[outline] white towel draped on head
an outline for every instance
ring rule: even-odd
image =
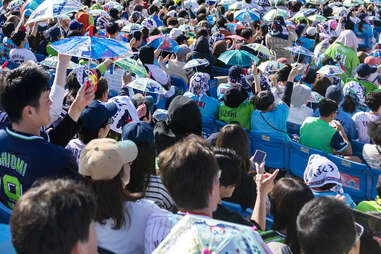
[[[351,30],[344,30],[344,31],[340,33],[339,37],[336,39],[335,43],[340,43],[347,47],[349,47],[353,49],[353,50],[357,52],[358,46],[358,39],[354,32]]]

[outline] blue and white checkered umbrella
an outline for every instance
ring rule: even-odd
[[[209,61],[205,59],[201,59],[195,58],[197,59],[193,59],[187,62],[183,67],[183,69],[188,69],[200,66],[207,66],[209,65]]]
[[[292,52],[295,55],[299,55],[312,56],[314,55],[313,52],[307,49],[306,48],[299,45],[298,46],[286,47],[285,49]]]
[[[239,21],[246,22],[255,22],[259,20],[260,20],[260,15],[258,13],[251,11],[247,9],[243,10],[242,10],[235,13],[234,18]]]

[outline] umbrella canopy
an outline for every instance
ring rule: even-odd
[[[301,55],[310,56],[314,56],[313,52],[309,50],[302,46],[298,45],[299,46],[286,47],[285,49],[292,52],[295,55]]]
[[[361,5],[365,3],[364,2],[363,0],[345,0],[343,3],[344,6],[349,7],[354,7],[354,6],[356,7]]]
[[[157,81],[147,78],[138,78],[127,84],[127,86],[140,91],[145,92],[153,93],[158,94],[164,94],[167,92]]]
[[[245,46],[252,48],[254,50],[259,52],[260,53],[269,57],[273,57],[274,55],[267,47],[261,44],[257,43],[250,43],[252,44],[248,44]]]
[[[104,17],[108,19],[110,19],[111,18],[109,14],[104,10],[98,9],[91,9],[88,11],[89,15],[90,15],[94,17]]]
[[[119,3],[115,1],[112,1],[108,2],[102,6],[108,11],[110,11],[110,9],[114,8],[118,10],[120,13],[123,9],[123,6]]]
[[[316,5],[321,5],[321,4],[323,5],[329,1],[327,0],[306,0],[306,3],[308,3]]]
[[[23,0],[15,0],[11,1],[8,5],[7,9],[15,11],[20,10],[21,6],[25,3],[24,2]]]
[[[311,15],[306,18],[312,22],[319,22],[317,23],[323,22],[327,20],[327,18],[323,16],[318,14],[313,14],[315,15]]]
[[[230,50],[221,54],[218,58],[220,60],[226,64],[226,65],[246,67],[250,66],[253,62],[257,63],[259,62],[259,58],[251,54],[246,51],[240,50]]]
[[[154,251],[153,254],[161,254],[190,253],[196,254],[197,253],[223,254],[228,253],[248,253],[263,254],[272,253],[263,241],[258,233],[250,227],[212,219],[199,216],[186,215],[174,226],[169,234]]]
[[[247,9],[239,11],[234,14],[234,18],[239,21],[250,23],[251,22],[255,22],[259,20],[260,19],[260,15],[258,13],[251,11],[250,11]]]
[[[286,65],[278,62],[276,61],[266,61],[258,66],[258,69],[262,71],[264,73],[273,73],[278,71],[286,67]]]
[[[236,3],[236,0],[222,0],[217,3],[220,5],[228,5]]]
[[[263,20],[268,21],[266,22],[271,22],[273,21],[275,17],[280,16],[287,18],[290,17],[290,12],[288,10],[282,9],[276,8],[278,9],[273,9],[269,11],[263,16]]]
[[[28,0],[21,6],[20,11],[20,12],[25,14],[26,16],[30,16],[30,14],[45,0]]]
[[[187,62],[183,67],[183,69],[188,69],[200,66],[207,66],[209,65],[209,61],[205,59],[201,59],[198,58],[194,59],[193,59]]]
[[[334,6],[332,9],[332,15],[336,16],[341,17],[347,14],[348,13],[348,9],[344,7],[340,6]]]
[[[322,67],[317,71],[318,74],[330,76],[343,74],[345,71],[340,68],[339,66],[333,65],[326,65]]]
[[[132,33],[136,31],[141,31],[143,30],[143,26],[139,24],[135,23],[130,23],[126,25],[120,30],[123,32]]]
[[[381,50],[380,49],[376,49],[376,50],[371,51],[369,55],[372,56],[377,57],[381,57]]]
[[[147,41],[149,42],[148,45],[157,49],[158,49],[169,52],[177,52],[178,50],[178,45],[176,41],[171,38],[167,35],[156,35],[148,38]]]
[[[293,19],[298,19],[306,17],[309,15],[310,15],[316,12],[317,10],[318,9],[306,8],[308,9],[303,9],[296,13],[292,18]]]
[[[142,77],[147,77],[148,75],[148,74],[144,66],[136,61],[136,60],[129,58],[119,58],[115,63],[115,64],[123,69],[123,70],[131,72],[138,75]]]
[[[92,36],[76,36],[59,40],[50,45],[51,47],[58,52],[62,54],[84,58],[91,59],[110,58],[123,56],[129,52],[128,48],[118,41],[112,39],[104,38],[100,38]]]
[[[49,1],[45,1],[38,6],[32,13],[27,22],[27,24],[50,19],[62,16],[63,15],[73,12],[78,12],[76,11],[86,8],[79,1],[75,0],[47,0]]]
[[[51,57],[45,58],[44,60],[40,62],[40,65],[45,66],[49,68],[55,69],[57,65],[58,61],[58,56],[53,56]],[[71,69],[76,69],[78,65],[75,63],[71,61],[70,60],[68,67],[66,68]]]

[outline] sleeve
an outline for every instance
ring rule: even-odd
[[[50,130],[48,133],[50,140],[50,142],[57,145],[62,147],[66,147],[66,146],[76,133],[77,129],[77,123],[72,120],[70,116],[67,113],[65,116],[55,128]]]
[[[53,85],[50,92],[49,97],[52,102],[52,104],[50,107],[50,121],[51,123],[58,119],[62,111],[62,107],[65,95],[65,91],[64,87],[59,85],[53,84]]]
[[[287,82],[286,85],[284,95],[282,99],[282,100],[288,107],[290,106],[292,91],[293,93],[293,82]]]
[[[336,131],[332,138],[330,143],[331,147],[333,147],[337,152],[341,152],[345,150],[348,146],[348,143],[346,143],[340,134]]]

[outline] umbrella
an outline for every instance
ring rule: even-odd
[[[46,58],[44,60],[40,62],[40,65],[48,67],[54,69],[56,68],[58,61],[58,56],[54,56]],[[76,69],[78,65],[75,63],[71,61],[69,63],[68,69]]]
[[[248,44],[245,46],[252,48],[254,50],[259,52],[260,53],[269,57],[273,57],[274,55],[267,47],[261,44],[257,43],[250,43],[252,44]]]
[[[266,61],[258,66],[258,69],[262,71],[264,73],[271,73],[276,72],[286,67],[286,65],[278,62],[276,61]]]
[[[246,22],[255,22],[259,20],[260,19],[260,15],[258,13],[250,11],[247,9],[239,11],[234,14],[234,18],[239,21]]]
[[[205,59],[201,59],[198,58],[194,59],[193,59],[187,62],[183,67],[183,69],[188,69],[200,66],[207,66],[209,65],[209,61]]]
[[[330,76],[343,74],[345,72],[339,66],[333,65],[326,65],[322,67],[317,71],[318,74]]]
[[[129,52],[129,49],[118,41],[112,39],[104,38],[100,38],[92,36],[76,36],[62,39],[51,44],[51,47],[58,52],[62,54],[84,58],[91,59],[110,58],[123,56]]]
[[[119,58],[115,63],[115,64],[123,69],[123,70],[131,72],[136,74],[142,77],[147,77],[148,75],[148,74],[144,66],[135,60],[131,58]]]
[[[283,4],[284,2],[284,0],[269,0],[269,3],[274,6]]]
[[[298,19],[303,18],[316,12],[317,11],[316,9],[308,8],[307,9],[303,9],[296,13],[292,18],[293,19]]]
[[[380,49],[376,49],[376,50],[371,51],[369,55],[375,57],[381,57],[381,50]]]
[[[7,9],[10,10],[15,11],[20,10],[20,8],[24,3],[24,1],[22,0],[14,0],[12,1],[8,4]]]
[[[344,7],[340,6],[334,6],[332,9],[332,15],[335,16],[339,17],[343,16],[348,13],[348,9]]]
[[[250,66],[254,62],[258,63],[259,62],[259,58],[251,54],[246,51],[240,50],[230,50],[221,54],[218,58],[220,60],[226,64],[226,65],[246,67]]]
[[[293,54],[309,56],[314,56],[313,52],[309,50],[302,46],[299,45],[297,46],[286,47],[285,49],[292,52]]]
[[[167,236],[154,251],[153,254],[198,253],[222,254],[223,253],[248,253],[263,254],[272,253],[257,232],[250,227],[232,223],[212,219],[199,216],[190,215],[186,215],[175,225]]]
[[[264,15],[262,19],[268,22],[272,22],[274,19],[274,18],[278,16],[287,17],[287,18],[290,17],[290,12],[288,10],[282,9],[276,8],[278,9],[273,9],[269,11]]]
[[[217,3],[220,5],[228,5],[233,4],[237,1],[235,0],[222,0]]]
[[[47,0],[49,1],[45,1],[38,6],[32,13],[27,22],[27,24],[50,19],[62,16],[63,15],[73,12],[77,12],[79,10],[84,9],[84,5],[82,5],[79,1],[73,0]]]
[[[354,7],[354,6],[356,7],[361,5],[365,2],[362,0],[345,0],[343,3],[344,6],[349,7]]]
[[[241,36],[237,35],[229,35],[224,38],[228,39],[237,40],[246,41],[247,39]]]
[[[327,20],[327,18],[323,16],[318,14],[314,14],[314,15],[309,16],[306,18],[312,22],[319,22],[317,23],[323,22]]]
[[[123,32],[132,33],[136,31],[141,31],[143,30],[143,26],[139,24],[135,23],[130,23],[126,25],[120,30]]]
[[[114,8],[118,10],[120,13],[123,9],[123,6],[119,3],[115,1],[111,1],[107,3],[102,6],[108,11],[110,11],[110,9]]]
[[[178,45],[176,41],[171,38],[167,35],[156,35],[148,38],[147,41],[149,42],[148,45],[157,49],[158,49],[169,52],[177,52],[178,48]]]
[[[28,0],[21,6],[20,11],[20,12],[26,14],[24,15],[30,16],[30,14],[45,0]]]
[[[306,3],[308,3],[316,5],[321,5],[321,4],[323,5],[329,1],[327,0],[306,0]]]
[[[369,4],[380,4],[380,0],[364,0],[364,3]]]
[[[168,92],[156,81],[148,78],[138,78],[134,80],[126,85],[127,86],[134,89],[144,92],[146,92],[158,94],[164,94]]]
[[[109,14],[104,10],[98,9],[92,9],[88,11],[89,14],[94,17],[98,17],[99,16],[104,17],[108,19],[110,19],[111,18]]]

